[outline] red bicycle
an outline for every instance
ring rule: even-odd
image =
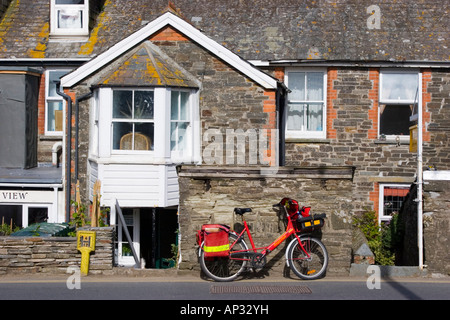
[[[292,199],[285,198],[274,206],[284,210],[287,221],[286,231],[268,246],[256,248],[244,214],[253,210],[249,208],[235,208],[234,213],[242,217],[244,228],[239,234],[224,225],[203,225],[201,230],[197,231],[197,240],[199,247],[199,260],[202,271],[212,280],[221,282],[235,280],[245,269],[262,269],[266,263],[266,256],[287,239],[291,237],[291,241],[288,245],[285,253],[288,267],[300,278],[307,280],[317,279],[325,275],[328,264],[328,254],[326,248],[322,242],[311,235],[312,231],[323,226],[326,214],[309,215],[309,206],[299,209],[298,202]],[[252,248],[249,248],[243,237],[247,234]]]

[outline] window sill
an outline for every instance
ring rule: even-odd
[[[49,38],[49,42],[87,42],[89,39],[89,34],[77,34],[73,35],[65,34],[59,34],[51,33]]]
[[[409,138],[407,139],[400,139],[398,142],[396,139],[388,138],[386,139],[379,139],[375,140],[375,144],[395,145],[409,145],[410,143]]]
[[[62,134],[56,134],[54,135],[39,135],[39,140],[42,141],[61,141],[63,137]]]
[[[285,141],[287,143],[297,143],[320,144],[330,144],[331,142],[331,140],[330,139],[312,138],[296,138],[290,137],[292,138],[286,138]]]

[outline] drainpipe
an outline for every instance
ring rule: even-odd
[[[421,94],[419,96],[418,112],[417,127],[418,132],[417,151],[417,181],[418,185],[417,192],[417,215],[418,240],[417,238],[419,260],[418,262],[420,270],[424,270],[423,244],[423,131],[422,133],[423,127],[423,113],[422,115],[423,110]],[[423,93],[421,85],[422,81],[421,76],[419,79],[419,93]]]
[[[78,152],[78,148],[79,128],[79,102],[80,102],[91,97],[92,95],[92,89],[90,92],[76,98],[75,103],[75,160],[74,162],[75,168],[74,167],[75,172],[75,180],[78,180],[78,159],[79,157]]]
[[[67,131],[66,140],[67,138],[66,145],[66,158],[67,156],[66,165],[66,183],[67,181],[66,190],[66,222],[70,222],[70,206],[71,184],[71,138],[72,126],[71,122],[72,108],[72,101],[70,96],[61,91],[60,82],[57,86],[57,94],[63,97],[67,102],[67,116],[68,120]]]

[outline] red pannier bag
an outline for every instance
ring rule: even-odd
[[[228,256],[229,252],[229,238],[228,240],[229,233],[229,229],[226,225],[213,224],[208,225],[203,225],[202,228],[204,239],[204,247],[203,245],[204,256],[209,258],[212,257],[224,257]]]

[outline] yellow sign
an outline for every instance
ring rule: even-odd
[[[89,261],[90,253],[95,250],[96,235],[95,231],[77,231],[77,248],[81,253],[81,265],[80,269],[81,273],[87,275],[89,268]]]
[[[412,152],[417,152],[417,148],[418,132],[418,126],[416,125],[409,127],[410,133],[410,144],[409,151]]]

